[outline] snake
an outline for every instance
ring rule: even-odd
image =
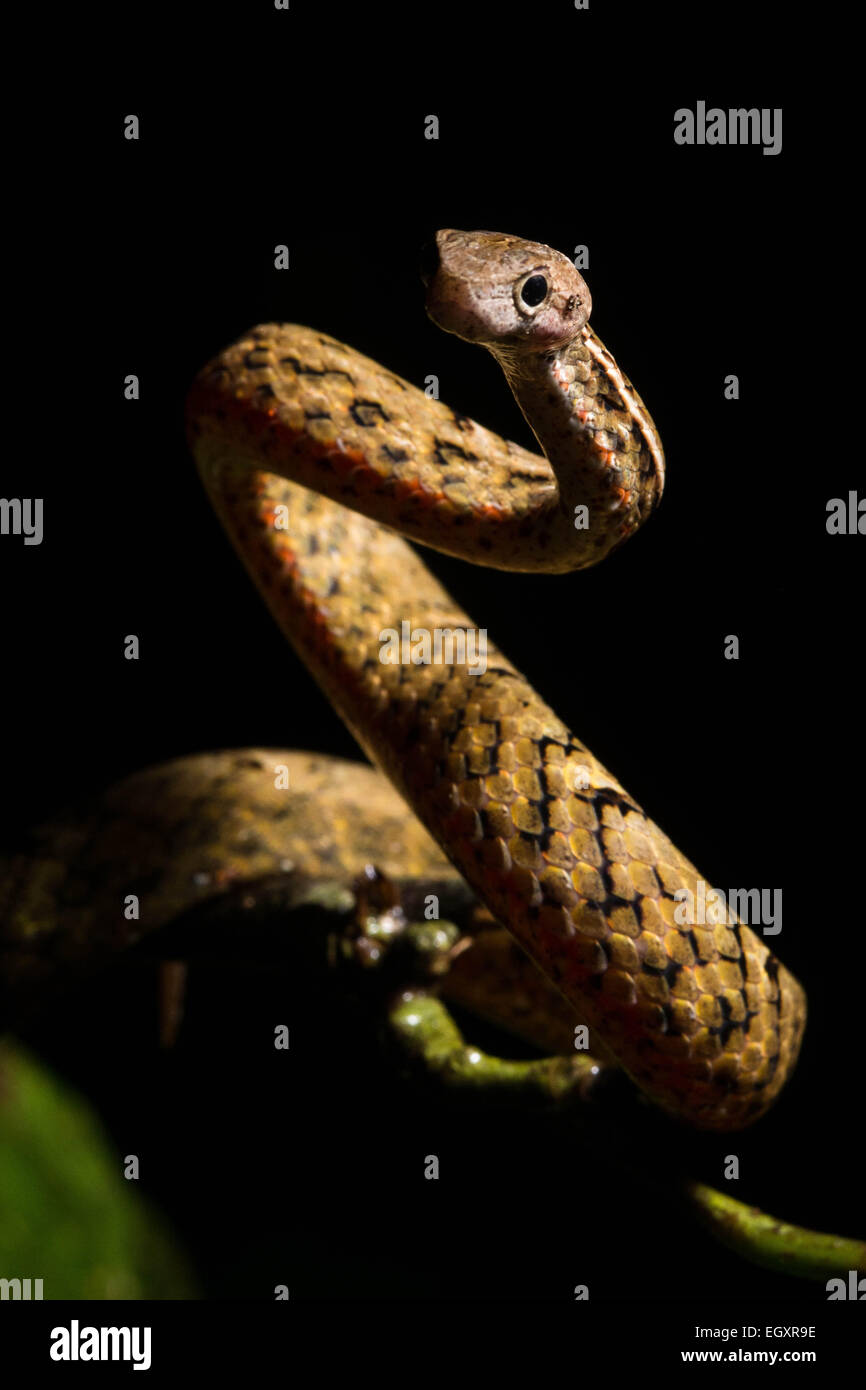
[[[287,827],[286,796],[272,792],[274,754],[214,755],[132,778],[132,800],[149,808],[131,826],[124,817],[131,791],[104,803],[94,826],[81,825],[58,851],[58,830],[46,830],[38,875],[28,863],[5,891],[6,945],[66,938],[68,956],[93,927],[85,890],[68,891],[62,924],[56,894],[76,860],[84,883],[99,875],[120,891],[119,862],[156,861],[161,871],[150,883],[150,925],[168,920],[179,901],[260,872],[290,871],[305,839],[321,842],[323,859],[347,848],[396,874],[418,860],[436,877],[456,873],[544,977],[546,996],[586,1025],[650,1100],[678,1121],[706,1130],[736,1130],[756,1121],[777,1098],[796,1064],[807,1016],[804,989],[748,924],[730,913],[721,920],[682,920],[683,893],[697,895],[700,873],[492,643],[481,662],[467,660],[456,636],[480,632],[428,569],[410,541],[485,567],[561,575],[595,565],[622,546],[654,512],[664,491],[665,459],[657,429],[636,390],[590,326],[590,291],[571,259],[551,247],[505,234],[439,231],[422,258],[427,313],[436,326],[492,353],[542,452],[537,454],[500,437],[357,351],[310,327],[272,323],[254,328],[204,366],[188,394],[186,417],[189,446],[215,512],[279,626],[373,764],[372,769],[310,754],[285,755],[293,817]],[[221,853],[202,869],[209,820]],[[409,634],[397,655],[386,634]]]

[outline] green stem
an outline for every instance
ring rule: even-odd
[[[420,990],[407,990],[391,1002],[388,1015],[390,1027],[405,1053],[448,1086],[473,1094],[557,1102],[569,1096],[583,1097],[601,1067],[585,1054],[573,1057],[550,1057],[529,1061],[513,1061],[495,1057],[467,1044],[445,1005],[437,997]],[[820,1280],[854,1271],[866,1272],[866,1243],[793,1226],[700,1183],[687,1182],[682,1189],[692,1210],[718,1240],[752,1263],[798,1277]]]
[[[404,1051],[447,1085],[479,1095],[483,1093],[548,1101],[560,1101],[572,1093],[583,1096],[601,1070],[600,1065],[588,1054],[517,1061],[495,1057],[467,1044],[445,1005],[436,997],[423,991],[407,990],[391,1002],[388,1013],[390,1029]]]
[[[800,1228],[777,1219],[700,1183],[689,1183],[685,1190],[689,1201],[701,1220],[721,1242],[746,1259],[779,1272],[818,1280],[845,1274],[849,1271],[866,1272],[866,1242]]]

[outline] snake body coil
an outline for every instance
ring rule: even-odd
[[[490,648],[484,672],[464,665],[382,661],[382,633],[466,630],[471,624],[396,531],[437,549],[500,568],[561,572],[594,564],[630,535],[654,509],[663,488],[664,458],[654,426],[637,394],[589,327],[590,294],[568,259],[547,247],[504,236],[440,231],[428,273],[428,312],[441,327],[494,352],[547,458],[502,440],[343,345],[308,328],[265,324],[219,355],[198,377],[187,404],[190,444],[215,508],[278,622],[372,760],[382,768],[469,883],[648,1095],[669,1111],[705,1128],[732,1129],[755,1120],[775,1098],[795,1063],[806,1016],[802,988],[748,926],[735,921],[681,925],[676,918],[677,890],[696,892],[698,873],[503,656]]]

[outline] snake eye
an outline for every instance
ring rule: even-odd
[[[516,296],[518,307],[526,309],[534,309],[543,303],[548,293],[548,282],[545,276],[540,274],[532,274],[517,287]]]

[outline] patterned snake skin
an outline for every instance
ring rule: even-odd
[[[643,1090],[667,1111],[703,1128],[733,1129],[754,1121],[778,1095],[796,1060],[806,1018],[802,988],[748,926],[733,920],[707,925],[676,921],[677,889],[696,891],[698,873],[497,649],[488,648],[486,671],[459,662],[384,662],[381,658],[383,632],[467,630],[471,624],[395,531],[440,550],[495,567],[562,572],[594,564],[626,539],[652,512],[663,490],[664,460],[656,431],[637,394],[589,327],[590,293],[569,260],[550,248],[508,236],[440,231],[427,265],[428,313],[442,328],[487,347],[497,359],[547,458],[507,443],[348,348],[306,327],[265,324],[219,355],[197,378],[187,405],[191,447],[214,506],[273,614],[371,759],[381,767],[496,919],[504,924]]]

